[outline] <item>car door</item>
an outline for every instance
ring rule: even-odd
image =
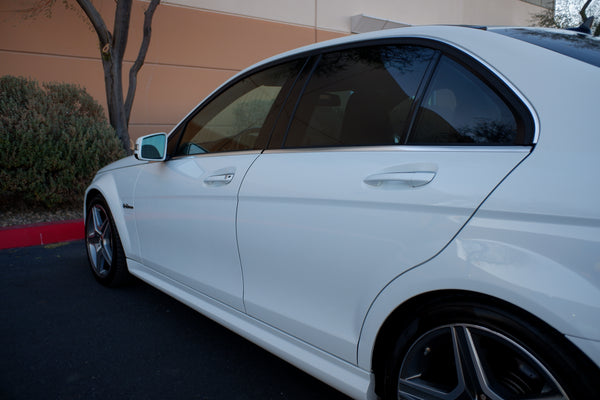
[[[350,362],[355,362],[357,343],[364,317],[377,294],[394,278],[435,256],[453,238],[490,192],[530,153],[533,128],[531,117],[516,96],[501,92],[502,84],[433,46],[404,44],[371,46],[330,52],[322,55],[294,111],[293,120],[273,137],[274,146],[258,158],[248,172],[240,191],[238,213],[238,239],[245,281],[244,301],[248,314]]]
[[[266,145],[278,110],[287,90],[286,84],[298,71],[301,61],[297,61],[265,69],[240,79],[191,114],[171,135],[169,141],[170,160],[163,162],[152,162],[145,165],[137,181],[134,197],[135,217],[139,239],[142,262],[159,274],[238,309],[243,310],[242,294],[243,290],[242,274],[237,249],[235,222],[238,191],[244,175]]]

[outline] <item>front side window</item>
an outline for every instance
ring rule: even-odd
[[[323,54],[300,100],[283,146],[289,148],[304,147],[380,145],[401,143],[409,122],[410,112],[422,79],[435,52],[434,50],[417,46],[373,46],[334,52]]]
[[[187,155],[231,151],[263,149],[266,144],[270,133],[265,129],[265,122],[284,86],[289,79],[297,74],[302,61],[295,61],[268,69],[254,74],[239,81],[222,93],[201,109],[188,121],[176,151],[176,155]]]
[[[525,126],[511,106],[495,91],[469,70],[446,56],[442,56],[423,99],[407,143],[417,145],[502,145],[525,144]]]

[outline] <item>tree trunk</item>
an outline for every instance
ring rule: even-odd
[[[109,120],[121,142],[124,149],[128,154],[132,154],[130,138],[128,128],[132,105],[137,85],[137,74],[144,62],[149,45],[151,33],[152,16],[161,0],[152,0],[145,12],[143,38],[137,58],[129,73],[129,84],[126,101],[124,101],[122,74],[123,58],[127,44],[132,4],[132,0],[118,0],[116,9],[113,34],[109,32],[102,18],[93,5],[90,0],[76,0],[92,24],[98,36],[103,67]]]
[[[127,125],[129,124],[130,116],[137,85],[137,75],[143,64],[148,50],[151,37],[151,24],[154,13],[161,0],[152,0],[144,13],[143,38],[138,55],[134,63],[130,69],[129,76],[129,85],[127,93],[127,96],[124,107],[126,121]]]

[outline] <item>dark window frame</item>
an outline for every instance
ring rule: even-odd
[[[533,146],[535,137],[535,127],[533,118],[529,109],[522,101],[500,78],[478,62],[470,58],[465,59],[462,53],[457,53],[448,52],[441,53],[429,78],[424,91],[419,99],[419,103],[415,104],[415,108],[410,127],[406,136],[404,144],[408,146],[449,146],[486,147],[495,146],[499,147],[514,146]],[[496,143],[409,143],[410,135],[414,133],[416,129],[416,123],[419,116],[419,111],[425,98],[425,94],[429,92],[434,77],[440,67],[440,63],[443,57],[446,57],[471,74],[494,93],[508,108],[515,117],[519,133],[515,137],[515,143],[500,144]],[[516,141],[520,136],[521,142]]]
[[[500,98],[516,116],[523,129],[523,141],[519,144],[469,144],[465,146],[480,147],[535,146],[535,139],[536,125],[532,110],[512,88],[486,66],[472,56],[449,44],[433,39],[405,37],[406,38],[389,38],[350,43],[318,49],[304,53],[311,56],[301,75],[287,102],[281,110],[281,114],[289,113],[289,117],[285,121],[279,120],[271,134],[271,139],[266,149],[270,150],[281,149],[294,150],[285,146],[285,141],[295,114],[303,94],[318,64],[321,54],[364,47],[384,45],[408,45],[426,47],[437,51],[422,81],[411,109],[409,118],[410,122],[403,135],[403,146],[417,146],[406,143],[413,128],[420,107],[442,55],[446,56],[465,68],[479,79],[500,97]],[[451,147],[452,143],[445,143],[418,146],[432,146]],[[323,147],[306,147],[300,149],[323,148],[335,148],[341,146],[327,146]]]
[[[177,159],[183,157],[188,157],[191,155],[176,155],[175,153],[179,147],[185,131],[190,121],[196,117],[196,115],[203,111],[210,103],[241,81],[256,74],[281,65],[291,62],[304,60],[298,71],[295,75],[289,77],[284,84],[270,110],[261,129],[266,132],[261,132],[262,140],[262,144],[259,149],[252,151],[261,151],[265,149],[270,141],[275,125],[281,114],[282,109],[289,98],[291,93],[303,71],[305,70],[309,59],[305,54],[299,54],[265,64],[255,69],[250,70],[223,85],[206,98],[181,121],[175,128],[169,136],[167,149],[169,158]],[[200,156],[204,154],[222,154],[220,153],[201,153],[193,156]],[[234,153],[238,151],[225,151],[221,153]]]

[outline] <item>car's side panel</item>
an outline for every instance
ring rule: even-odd
[[[570,265],[598,259],[597,249],[600,245],[600,226],[583,226],[575,220],[527,215],[479,212],[444,251],[432,260],[405,273],[389,284],[372,305],[363,326],[358,351],[358,365],[365,369],[370,369],[373,347],[379,330],[386,318],[402,303],[422,293],[444,290],[458,290],[479,293],[503,300],[533,314],[563,334],[600,341],[600,285],[588,275],[573,270]],[[588,273],[600,275],[599,266],[587,265]],[[600,355],[596,353],[591,358],[598,360]]]
[[[284,333],[276,328],[263,323],[239,311],[198,292],[191,288],[167,277],[133,260],[128,260],[128,267],[131,273],[222,325],[228,328],[308,373],[348,395],[355,399],[376,400],[373,388],[374,381],[372,374],[315,347]]]
[[[566,337],[584,352],[592,361],[596,363],[596,365],[600,366],[600,341],[590,340],[580,338],[572,336],[567,335]]]
[[[372,301],[383,288],[398,275],[432,257],[448,243],[497,184],[529,153],[526,148],[423,148],[398,146],[344,151],[336,150],[267,152],[258,159],[249,171],[240,191],[238,213],[238,241],[244,276],[244,302],[249,314],[350,362],[356,361],[356,346],[364,318]],[[433,179],[428,183],[419,180],[426,175]]]

